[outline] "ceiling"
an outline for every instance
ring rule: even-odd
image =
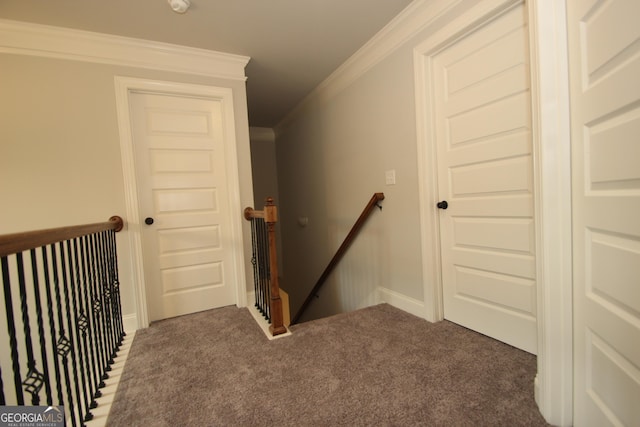
[[[191,0],[191,8],[184,14],[173,13],[166,0],[0,0],[0,18],[57,26],[164,42],[248,56],[252,58],[246,67],[249,125],[261,127],[273,127],[312,90],[406,7],[413,0]]]

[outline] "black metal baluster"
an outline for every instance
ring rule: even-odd
[[[114,304],[117,323],[118,335],[118,348],[122,345],[125,335],[122,312],[120,288],[117,253],[116,236],[115,230],[110,230],[108,234],[110,238],[110,255],[111,265],[110,270],[112,273],[112,288],[114,293],[115,305]]]
[[[257,236],[256,223],[255,218],[250,218],[251,226],[252,248],[252,254],[251,263],[253,268],[254,286],[254,295],[255,303],[254,305],[257,309],[259,306],[258,300],[259,296],[259,291],[258,286],[259,282],[258,278],[257,255]]]
[[[99,387],[101,388],[106,387],[104,381],[110,377],[107,372],[111,369],[107,362],[104,344],[103,329],[102,314],[101,316],[102,306],[100,296],[98,293],[99,286],[97,282],[99,281],[98,268],[96,265],[96,250],[95,235],[89,236],[90,246],[90,264],[91,280],[90,287],[92,306],[92,313],[95,328],[94,331],[98,350],[100,373],[100,377],[101,381]]]
[[[97,252],[97,263],[99,274],[99,279],[98,283],[99,287],[99,292],[102,304],[102,311],[101,313],[103,318],[105,351],[107,358],[107,371],[111,371],[111,366],[114,362],[113,357],[112,338],[111,329],[109,321],[109,300],[110,298],[109,291],[106,285],[107,279],[102,234],[96,234]]]
[[[265,316],[267,321],[270,321],[270,274],[268,234],[266,222],[263,219],[262,223],[263,229],[262,236],[263,234],[263,244],[262,248],[264,263],[264,298]]]
[[[264,304],[264,262],[262,250],[263,242],[263,220],[260,218],[257,219],[258,239],[258,262],[260,295],[260,311],[265,317]]]
[[[100,372],[97,333],[97,326],[95,316],[92,309],[93,307],[92,303],[93,299],[92,295],[90,253],[90,237],[85,235],[82,239],[81,251],[84,259],[83,268],[83,280],[85,284],[84,288],[85,308],[89,323],[88,332],[89,345],[91,353],[90,357],[91,361],[93,377],[95,382],[94,400],[102,396],[102,392],[98,389],[105,386],[101,378],[102,373]]]
[[[253,251],[252,262],[254,273],[254,284],[255,302],[255,306],[259,311],[260,307],[260,299],[259,276],[259,268],[258,245],[258,241],[257,220],[254,218],[251,219],[252,225],[252,239]]]
[[[69,241],[59,243],[61,262],[63,283],[64,299],[71,357],[71,363],[75,393],[77,401],[78,415],[78,419],[82,421],[84,413],[80,389],[80,380],[78,376],[78,362],[76,354],[77,340],[74,333],[75,329],[73,322],[76,313],[71,302],[69,287],[73,287],[71,260],[65,256],[65,247],[69,253]],[[88,403],[85,408],[88,414]]]
[[[109,253],[107,245],[107,231],[102,231],[99,236],[99,241],[100,241],[103,275],[102,289],[104,297],[105,307],[105,317],[107,328],[107,332],[109,347],[109,364],[112,365],[117,354],[117,349],[116,345],[118,340],[115,332],[112,307],[113,307],[113,291],[111,285],[112,284],[110,276],[108,256]]]
[[[267,319],[271,324],[271,272],[270,253],[269,236],[268,225],[265,220],[265,227],[264,231],[265,243],[264,249],[266,266],[266,279],[265,283],[266,289],[266,299],[265,303],[267,310]]]
[[[75,320],[75,341],[75,345],[72,349],[72,357],[76,382],[75,386],[76,390],[76,396],[78,400],[78,407],[83,408],[80,401],[82,396],[84,406],[84,421],[89,421],[94,418],[90,410],[90,392],[87,388],[87,380],[85,374],[84,362],[80,335],[84,326],[84,318],[78,309],[76,287],[80,287],[79,270],[77,256],[75,253],[75,239],[65,241],[67,253],[68,263],[68,273],[70,292],[70,306],[71,310],[68,321],[71,329],[71,320]],[[65,289],[65,295],[69,299],[69,291]],[[74,249],[72,252],[72,242]]]
[[[42,313],[41,292],[37,264],[37,257],[35,248],[30,250],[30,251],[35,302],[36,308],[37,321],[42,362],[43,366],[44,383],[47,405],[51,406],[53,403],[50,380],[50,375],[48,367],[48,361],[45,337],[43,311]]]
[[[4,406],[6,405],[6,401],[4,391],[4,386],[2,378],[2,370],[0,366],[0,406]]]
[[[91,331],[90,306],[88,299],[88,289],[86,269],[86,259],[85,255],[86,235],[78,239],[80,240],[78,255],[77,238],[74,242],[74,249],[76,250],[77,264],[82,272],[82,277],[78,274],[78,279],[80,282],[78,293],[81,316],[82,320],[80,324],[84,343],[84,354],[86,362],[86,368],[91,397],[89,408],[93,409],[98,406],[96,399],[101,396],[101,392],[97,389],[99,381],[98,377],[96,373],[94,355],[93,342],[91,333],[86,332]]]
[[[68,363],[68,355],[72,348],[71,341],[65,335],[65,330],[62,311],[63,309],[61,299],[59,271],[55,245],[51,245],[51,254],[54,286],[59,330],[59,337],[56,348],[57,352],[61,359],[64,370],[64,378],[66,389],[67,400],[69,408],[69,412],[73,427],[76,427],[75,407],[70,382],[71,381]],[[60,245],[61,256],[65,253]],[[64,279],[64,271],[62,273]]]
[[[55,374],[56,388],[59,405],[64,405],[61,377],[59,365],[58,361],[55,355],[58,354],[55,327],[55,321],[53,307],[53,300],[51,292],[51,284],[49,270],[49,266],[46,247],[42,247],[43,266],[45,283],[45,292],[47,300],[47,312],[49,320],[51,345],[54,352],[54,358],[53,362]],[[53,244],[51,250],[54,251]]]
[[[36,406],[40,403],[39,392],[43,385],[44,381],[43,375],[37,370],[33,350],[33,345],[31,337],[31,333],[30,322],[28,312],[26,284],[25,278],[23,253],[15,253],[19,287],[25,346],[27,355],[27,364],[28,372],[26,377],[22,383],[26,391],[31,394],[31,399],[32,405]]]
[[[264,298],[265,316],[267,321],[270,321],[270,306],[269,302],[270,294],[270,276],[269,272],[270,270],[268,250],[268,235],[266,222],[263,219],[262,223],[263,229],[263,245],[262,249],[264,262],[264,272],[265,270],[264,279]]]
[[[109,313],[113,344],[113,358],[115,359],[120,345],[118,319],[117,321],[116,295],[114,284],[115,280],[114,279],[112,253],[110,233],[108,230],[103,232],[106,272],[107,277],[106,280],[106,285],[109,291]]]
[[[12,299],[9,270],[9,266],[7,257],[1,257],[3,282],[5,305],[11,353],[11,357],[13,366],[14,382],[15,387],[17,404],[23,407],[24,403],[24,397],[22,389],[17,343],[15,324]]]
[[[262,238],[263,240],[262,231],[262,226],[263,222],[261,218],[257,218],[257,242],[258,266],[259,288],[259,310],[261,314],[265,315],[264,308],[264,295],[263,276],[263,272],[264,266],[262,252]]]
[[[101,379],[102,373],[99,364],[100,356],[98,351],[97,328],[98,327],[93,310],[93,293],[91,290],[91,258],[90,260],[91,242],[89,236],[84,236],[82,239],[82,245],[80,245],[80,250],[83,259],[82,268],[83,266],[82,276],[84,283],[84,304],[87,315],[87,319],[89,322],[89,347],[91,351],[90,361],[93,372],[94,386],[94,401],[103,395],[99,388],[105,386]]]
[[[260,246],[259,253],[261,261],[261,273],[262,299],[263,314],[266,320],[270,322],[270,276],[269,253],[268,233],[267,232],[266,223],[264,219],[260,219]]]
[[[111,357],[111,348],[109,328],[107,315],[108,313],[108,303],[106,299],[104,283],[105,283],[104,264],[103,252],[101,249],[101,243],[100,234],[95,234],[96,250],[96,256],[97,280],[97,294],[101,303],[101,310],[100,314],[103,327],[103,343],[105,351],[105,355],[106,371],[111,371],[112,360]]]
[[[258,251],[260,263],[260,270],[259,274],[260,278],[261,296],[261,311],[266,320],[268,317],[265,304],[266,299],[266,295],[265,280],[266,280],[265,271],[264,246],[264,219],[260,218],[258,221],[259,233],[258,232],[259,240],[259,249]]]
[[[111,258],[111,253],[109,231],[105,231],[101,232],[105,274],[105,280],[104,284],[105,290],[105,294],[108,305],[108,310],[107,315],[110,332],[111,351],[111,361],[114,362],[116,357],[119,346],[119,340],[117,328],[117,323],[115,309],[115,294],[113,286],[113,264]]]

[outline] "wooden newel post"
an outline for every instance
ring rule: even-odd
[[[282,303],[279,291],[276,242],[275,229],[275,225],[277,221],[277,208],[272,197],[267,197],[264,209],[264,220],[267,225],[268,234],[269,250],[270,284],[270,299],[271,321],[270,330],[273,336],[287,332],[286,328],[283,323],[283,314]]]

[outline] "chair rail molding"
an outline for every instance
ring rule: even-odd
[[[0,53],[8,53],[88,62],[150,69],[234,80],[246,80],[245,68],[250,58],[245,56],[223,53],[209,50],[139,39],[45,25],[0,19]]]

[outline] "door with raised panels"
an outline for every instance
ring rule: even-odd
[[[640,24],[640,2],[636,0],[569,0],[567,4],[569,36],[572,134],[574,325],[574,421],[576,426],[638,425],[640,421]]]
[[[520,4],[467,33],[450,44],[432,57],[432,84],[438,167],[438,179],[444,318],[535,354],[537,350],[535,249],[528,37],[526,6]]]
[[[149,319],[153,321],[227,305],[235,304],[235,282],[233,260],[233,241],[231,232],[230,207],[225,168],[225,137],[222,124],[222,106],[220,100],[165,94],[135,92],[130,95],[132,129],[141,218],[141,225]]]

